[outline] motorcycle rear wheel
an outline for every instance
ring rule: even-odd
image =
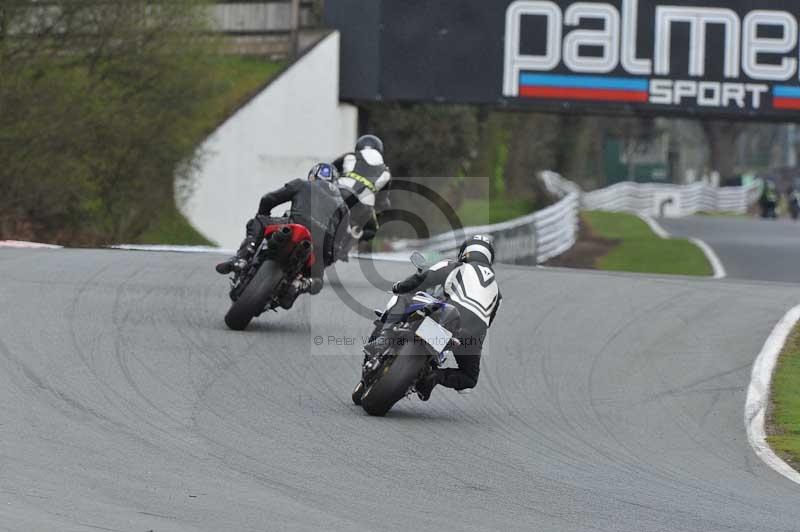
[[[409,389],[419,377],[429,358],[426,354],[416,354],[420,348],[410,343],[401,348],[393,360],[386,362],[386,366],[378,369],[379,375],[364,392],[361,401],[362,408],[369,414],[375,416],[383,416],[391,409],[394,404],[405,396]]]
[[[225,323],[230,329],[239,331],[244,330],[255,316],[264,310],[268,302],[272,299],[274,290],[283,277],[284,273],[277,263],[270,261],[263,263],[237,300],[233,304],[225,316]]]

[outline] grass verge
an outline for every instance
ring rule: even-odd
[[[135,244],[160,245],[204,245],[213,246],[214,244],[192,226],[186,218],[179,212],[177,208],[174,208],[169,211],[163,213],[159,218],[155,220],[147,230],[137,238]]]
[[[767,425],[768,443],[775,452],[796,469],[800,463],[800,325],[796,325],[786,342],[778,361],[773,378],[771,390],[771,402]]]
[[[219,56],[210,61],[210,67],[208,75],[214,79],[219,91],[209,104],[206,121],[200,129],[204,135],[209,134],[239,108],[248,101],[277,74],[284,64],[255,57]],[[210,241],[194,228],[184,216],[176,208],[172,208],[153,221],[143,234],[138,237],[135,243],[161,245],[214,245]],[[194,140],[197,146],[202,142],[204,138],[200,137]]]
[[[536,210],[536,206],[531,201],[523,200],[518,200],[498,199],[490,201],[489,199],[464,199],[457,210],[457,214],[460,220],[465,227],[493,224],[502,222],[529,214]]]
[[[215,98],[211,101],[208,115],[211,119],[207,125],[208,129],[212,130],[225,120],[242,105],[248,101],[277,74],[284,65],[283,62],[269,61],[265,59],[256,57],[230,56],[218,56],[210,62],[209,76],[213,78],[219,90]],[[198,144],[204,139],[200,138],[196,140]]]
[[[595,261],[596,268],[603,270],[663,274],[699,276],[711,276],[713,272],[712,268],[702,251],[688,240],[676,238],[663,239],[654,234],[647,224],[636,216],[625,213],[588,211],[583,213],[585,222],[590,225],[592,232],[604,238],[618,241],[618,245]]]

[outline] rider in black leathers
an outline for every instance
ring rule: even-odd
[[[761,218],[777,218],[777,212],[776,210],[779,198],[779,194],[775,182],[769,179],[765,179],[763,184],[762,193],[759,199],[759,204],[761,208]]]
[[[246,236],[236,255],[216,266],[217,273],[228,274],[244,266],[257,248],[267,226],[274,224],[296,223],[305,226],[311,233],[315,256],[315,262],[311,269],[309,278],[292,293],[288,307],[301,292],[316,294],[322,289],[324,268],[335,261],[341,245],[341,241],[349,225],[349,211],[335,183],[335,167],[322,162],[309,171],[308,180],[296,179],[287,183],[281,188],[266,194],[261,198],[257,215],[246,223]],[[290,201],[291,207],[286,217],[277,218],[271,217],[271,209]]]
[[[458,368],[434,369],[425,381],[417,384],[417,392],[423,401],[427,400],[437,384],[460,391],[476,387],[480,369],[481,353],[487,332],[495,318],[502,299],[492,266],[494,259],[494,249],[489,237],[477,235],[466,240],[461,246],[457,260],[444,260],[423,271],[395,284],[392,291],[396,294],[408,294],[442,285],[447,301],[459,310],[461,318],[461,330],[454,335],[461,344],[453,352]],[[381,349],[380,332],[388,323],[378,323],[365,349],[366,353]],[[353,394],[353,400],[358,404],[364,389],[363,382],[359,382]]]
[[[364,232],[360,235],[355,235],[361,240],[368,241],[373,239],[378,229],[378,214],[390,208],[387,186],[391,179],[391,173],[383,158],[383,142],[375,135],[364,135],[358,139],[354,151],[343,155],[333,162],[340,175],[337,182],[351,213],[351,222]]]

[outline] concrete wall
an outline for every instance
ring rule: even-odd
[[[200,148],[204,153],[201,166],[196,173],[194,191],[181,209],[195,228],[223,247],[236,247],[243,237],[245,221],[255,214],[261,195],[284,184],[288,180],[306,176],[308,171],[316,162],[331,161],[337,156],[352,149],[357,135],[357,109],[353,106],[339,103],[339,34],[331,33],[213,133]]]

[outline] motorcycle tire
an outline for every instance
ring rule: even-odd
[[[279,265],[271,261],[264,262],[239,297],[233,304],[225,316],[225,323],[230,329],[238,331],[244,330],[255,316],[261,313],[272,298],[275,287],[282,279],[284,274]]]
[[[387,361],[386,366],[379,368],[379,375],[364,392],[361,398],[361,406],[369,414],[375,416],[383,416],[391,409],[394,404],[405,396],[409,389],[419,377],[429,358],[426,354],[415,354],[420,349],[412,343],[403,347],[391,361]]]

